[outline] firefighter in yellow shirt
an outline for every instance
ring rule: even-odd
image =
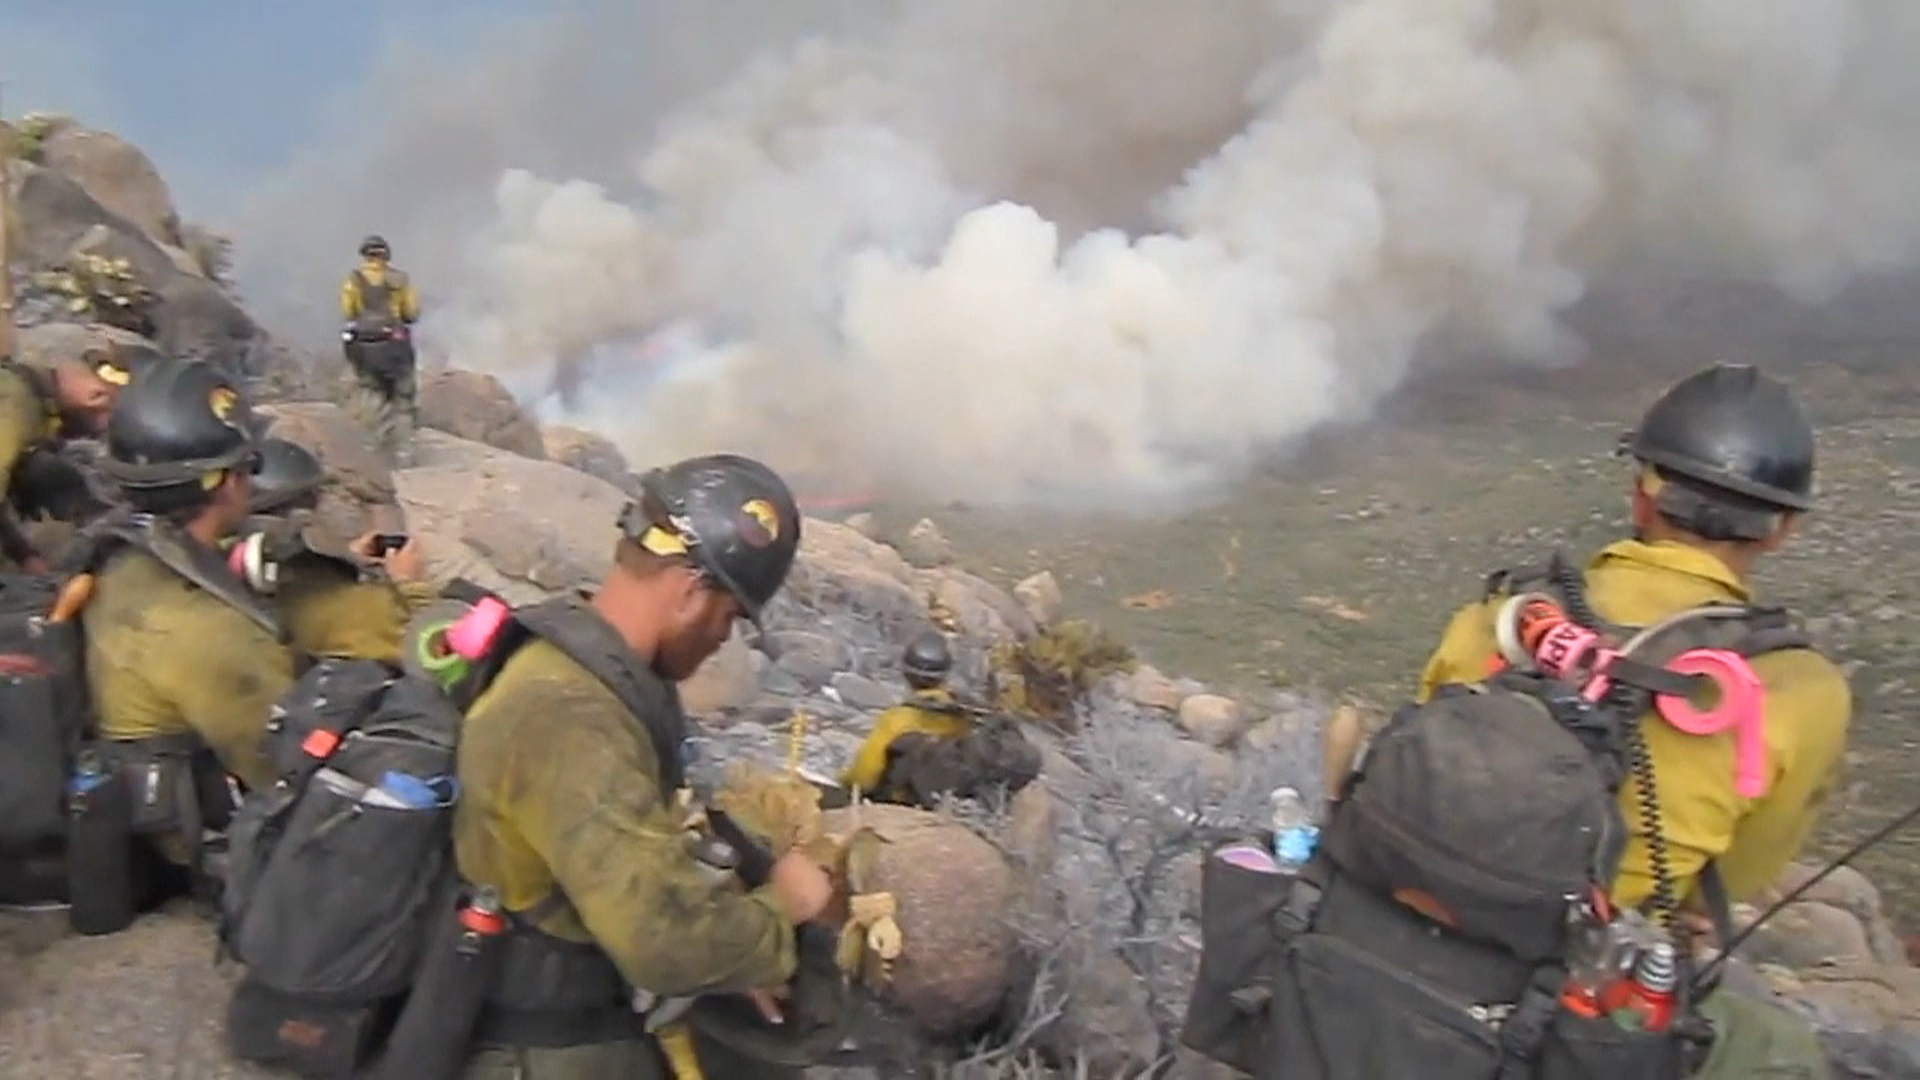
[[[942,795],[972,796],[991,786],[1016,791],[1036,778],[1042,764],[1038,750],[1023,736],[1015,720],[963,703],[944,684],[952,667],[952,654],[943,634],[930,630],[911,641],[902,656],[903,675],[911,691],[905,701],[882,712],[842,778],[841,785],[876,801],[932,807]]]
[[[1584,570],[1586,597],[1600,619],[1619,626],[1645,626],[1701,604],[1750,602],[1749,576],[1759,557],[1781,549],[1812,502],[1814,433],[1786,386],[1750,367],[1719,365],[1684,379],[1653,405],[1621,449],[1638,462],[1630,495],[1634,536],[1603,548]],[[1749,899],[1776,879],[1803,846],[1838,775],[1851,714],[1850,690],[1840,669],[1812,649],[1790,648],[1758,655],[1750,662],[1763,687],[1768,784],[1765,795],[1750,799],[1735,792],[1733,735],[1691,736],[1652,716],[1642,720],[1677,895],[1699,901],[1699,877],[1710,862],[1718,868],[1731,901]],[[1783,1012],[1721,992],[1701,1003],[1720,1036],[1700,1077],[1824,1077],[1825,1063],[1811,1030]],[[1472,684],[1485,677],[1499,652],[1493,627],[1499,600],[1470,605],[1454,615],[1423,673],[1419,696],[1424,701],[1442,684]],[[1646,839],[1636,826],[1614,884],[1613,899],[1624,907],[1645,903],[1654,889]],[[1628,822],[1637,822],[1635,785],[1627,783],[1620,792]]]
[[[360,263],[341,281],[340,304],[346,326],[343,332],[344,351],[368,403],[362,408],[372,428],[376,446],[400,465],[411,464],[412,435],[417,418],[417,371],[410,329],[419,317],[418,295],[408,275],[391,265],[391,250],[385,238],[370,234],[359,246]]]

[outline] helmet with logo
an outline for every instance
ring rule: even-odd
[[[124,388],[132,382],[135,376],[153,365],[155,361],[151,354],[141,349],[123,350],[110,344],[86,348],[82,356],[82,360],[87,369],[98,378],[112,386]]]
[[[664,556],[684,556],[708,578],[734,596],[747,616],[755,621],[785,581],[800,542],[801,520],[795,499],[785,482],[765,464],[739,455],[721,454],[693,458],[649,471],[640,478],[640,497],[623,510],[619,523],[624,536],[649,552]]]
[[[250,472],[259,465],[258,424],[247,401],[234,382],[216,368],[203,363],[169,360],[151,365],[122,390],[106,429],[106,456],[99,462],[102,473],[129,492],[199,485],[211,474],[243,467]]]

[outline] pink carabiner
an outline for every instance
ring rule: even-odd
[[[1733,728],[1736,742],[1735,789],[1744,798],[1759,798],[1768,790],[1762,705],[1763,685],[1746,660],[1732,651],[1716,649],[1697,649],[1682,653],[1663,667],[1679,675],[1708,677],[1714,684],[1719,699],[1712,711],[1697,710],[1686,696],[1660,694],[1655,697],[1655,708],[1662,718],[1682,732],[1694,735],[1714,735]]]
[[[451,652],[471,662],[477,662],[486,656],[510,612],[506,604],[494,597],[489,596],[480,600],[457,622],[446,631],[445,642]]]

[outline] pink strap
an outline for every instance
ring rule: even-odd
[[[446,642],[449,649],[457,655],[471,662],[476,662],[485,657],[509,615],[509,608],[497,598],[487,597],[475,603],[465,615],[446,632]]]
[[[1708,677],[1716,687],[1718,699],[1712,711],[1697,710],[1684,695],[1656,695],[1655,706],[1662,718],[1684,733],[1695,735],[1714,735],[1734,728],[1736,744],[1736,793],[1747,798],[1759,798],[1768,790],[1762,704],[1763,686],[1744,658],[1728,650],[1698,649],[1685,652],[1664,666],[1681,675]]]
[[[1683,653],[1663,667],[1680,675],[1708,677],[1715,685],[1718,700],[1711,711],[1696,710],[1686,696],[1656,694],[1654,705],[1660,716],[1677,729],[1691,735],[1714,735],[1733,728],[1736,740],[1735,791],[1744,798],[1759,798],[1768,790],[1762,704],[1763,686],[1744,658],[1729,650],[1697,649]],[[1606,645],[1598,633],[1568,621],[1550,630],[1537,645],[1536,661],[1544,672],[1564,680],[1588,675],[1580,696],[1598,704],[1612,684],[1606,672],[1621,654]]]

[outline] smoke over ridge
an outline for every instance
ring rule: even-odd
[[[1321,422],[1364,414],[1435,343],[1544,363],[1579,352],[1555,318],[1600,274],[1636,264],[1766,278],[1813,297],[1863,272],[1912,264],[1920,231],[1920,6],[1894,0],[1217,0],[1184,6],[1146,0],[923,0],[919,3],[742,3],[579,6],[475,56],[397,61],[383,80],[422,89],[292,170],[246,211],[244,280],[256,298],[324,297],[361,231],[385,230],[433,304],[423,335],[458,366],[487,370],[615,439],[639,462],[725,447],[922,495],[1006,503],[1037,501],[1139,506],[1186,498]],[[651,334],[681,318],[699,325],[671,348]]]

